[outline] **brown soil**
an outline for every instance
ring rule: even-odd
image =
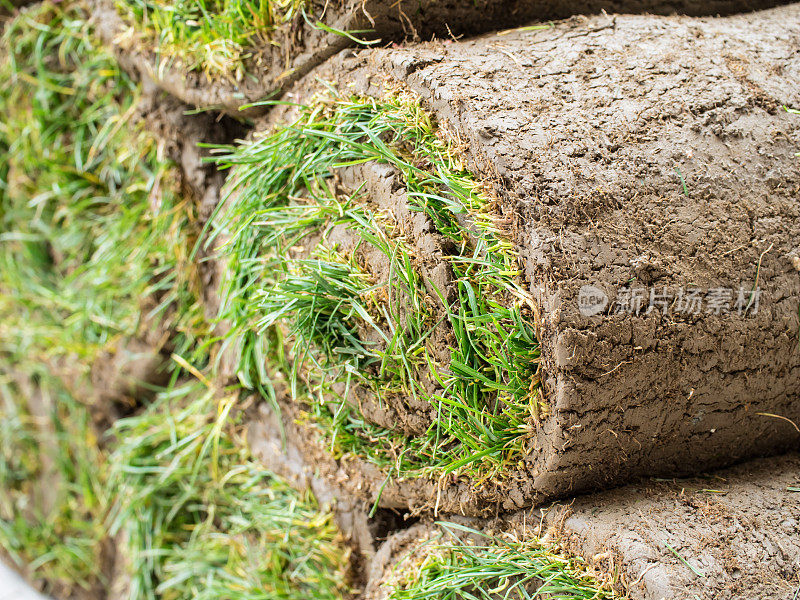
[[[192,108],[160,89],[154,80],[145,75],[139,74],[138,79],[142,88],[142,98],[137,108],[137,117],[163,146],[164,153],[176,163],[181,179],[183,193],[196,207],[200,223],[204,224],[218,203],[220,189],[224,181],[224,176],[209,159],[212,155],[210,149],[199,145],[225,145],[244,137],[247,131],[240,123],[226,116],[210,113],[193,113]]]
[[[617,570],[632,597],[653,600],[676,598],[785,600],[791,598],[800,587],[800,493],[789,491],[800,485],[800,455],[792,454],[776,459],[760,459],[728,470],[689,480],[655,481],[578,499],[569,505],[556,505],[545,510],[529,512],[523,516],[527,523],[539,522],[541,513],[548,525],[577,552],[604,570]],[[668,545],[704,576],[699,576],[670,551]],[[519,514],[510,520],[511,527],[519,527],[523,515]]]
[[[404,48],[342,53],[303,82],[289,98],[303,100],[318,76],[360,93],[383,95],[385,83],[405,82],[465,146],[473,171],[494,180],[523,260],[531,291],[539,307],[544,387],[551,414],[541,425],[515,485],[473,490],[459,481],[399,483],[416,491],[398,502],[416,510],[432,507],[469,513],[511,509],[592,488],[607,487],[645,474],[682,475],[797,446],[800,436],[793,423],[800,423],[800,348],[797,335],[800,277],[793,263],[800,234],[800,164],[794,156],[800,146],[800,119],[778,107],[800,105],[800,6],[793,6],[724,19],[638,16],[573,18],[544,31],[513,33],[450,44],[434,43]],[[678,313],[616,314],[612,307],[626,285],[677,293],[680,288],[751,290],[757,283],[762,292],[757,314]],[[578,294],[584,285],[599,286],[610,298],[605,311],[587,318],[579,311]],[[389,492],[381,500],[392,506],[399,499]]]
[[[101,353],[93,363],[90,375],[91,387],[88,396],[95,424],[100,432],[106,431],[120,417],[128,415],[154,395],[154,387],[167,384],[169,374],[165,367],[169,361],[169,355],[161,350],[167,336],[164,335],[161,344],[140,338],[131,338],[122,340],[114,345],[112,349]]]
[[[705,15],[722,15],[761,9],[780,4],[786,0],[715,0],[700,3],[686,0],[584,0],[573,2],[562,0],[481,0],[466,3],[453,1],[427,0],[411,4],[381,0],[342,0],[333,3],[316,1],[307,9],[309,14],[320,15],[325,25],[341,31],[372,31],[355,35],[366,40],[378,40],[384,45],[407,40],[453,39],[466,35],[472,35],[582,14],[591,14],[600,12]],[[308,26],[300,14],[293,21],[281,25],[272,35],[271,43],[266,41],[252,49],[253,56],[246,66],[247,74],[241,82],[221,78],[212,81],[203,73],[188,71],[179,64],[159,58],[155,49],[143,46],[138,42],[122,42],[119,34],[127,28],[120,18],[111,0],[92,0],[101,35],[132,70],[152,77],[164,89],[189,105],[220,110],[239,116],[242,106],[284,91],[299,79],[341,50],[358,45],[347,37]],[[267,109],[257,106],[243,114],[262,114]]]

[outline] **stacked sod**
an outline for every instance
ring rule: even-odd
[[[6,114],[2,138],[6,167],[2,180],[3,251],[2,294],[3,340],[0,364],[0,484],[0,535],[4,560],[10,560],[45,591],[59,598],[298,598],[333,599],[357,595],[356,565],[331,513],[305,489],[294,489],[252,458],[241,427],[254,398],[213,371],[216,343],[200,308],[199,266],[189,261],[199,231],[195,216],[214,193],[217,178],[198,173],[192,157],[181,156],[181,164],[192,172],[179,173],[164,154],[184,147],[193,124],[174,114],[174,102],[159,95],[142,99],[140,90],[98,46],[81,4],[45,4],[32,8],[8,25],[3,66]],[[514,570],[507,572],[499,564],[480,584],[498,585],[519,571],[555,577],[578,594],[596,586],[569,561],[528,544],[511,555]],[[97,376],[97,371],[120,375],[141,352],[149,359],[123,386]],[[153,137],[151,130],[169,136],[177,124],[184,138]],[[178,185],[178,180],[192,188],[208,182],[207,194]],[[496,562],[497,549],[491,546],[482,560]],[[454,545],[453,566],[462,563],[461,551]],[[430,581],[437,567],[429,563],[424,568]],[[146,131],[138,114],[150,119]]]
[[[253,462],[239,434],[240,408],[248,396],[239,389],[212,385],[204,374],[214,354],[211,325],[203,316],[198,265],[190,259],[200,230],[196,207],[184,186],[193,174],[181,174],[165,155],[175,141],[154,137],[137,115],[146,111],[140,87],[123,72],[93,34],[87,10],[79,3],[44,4],[29,8],[5,26],[1,66],[3,115],[0,139],[4,155],[0,194],[0,489],[0,546],[3,560],[17,567],[43,590],[60,598],[170,598],[181,597],[276,598],[342,598],[349,586],[348,550],[327,509]]]
[[[797,444],[797,263],[798,121],[797,7],[729,19],[598,17],[523,29],[472,41],[340,54],[287,94],[245,142],[217,148],[217,160],[230,177],[208,225],[222,179],[194,142],[230,140],[239,129],[221,115],[192,116],[189,107],[152,89],[151,56],[117,55],[144,76],[136,84],[100,46],[81,3],[37,6],[8,24],[4,40],[3,147],[0,381],[0,541],[9,558],[60,597],[164,598],[521,597],[612,598],[613,552],[572,559],[559,541],[529,528],[542,513],[506,510],[641,474],[692,471]],[[226,3],[136,5],[133,19],[153,19],[166,63],[198,74],[197,82],[247,81],[250,39],[265,44],[315,14],[309,6]],[[680,315],[662,312],[580,314],[580,290],[589,284],[614,297],[629,284],[761,290],[758,313]],[[231,39],[242,48],[233,60],[203,59],[204,46]],[[785,476],[776,490],[784,513],[796,481]],[[793,577],[776,552],[769,568],[785,585]],[[221,274],[220,298],[205,288]],[[403,531],[409,510],[423,522]],[[768,520],[793,536],[790,520]],[[141,28],[134,43],[155,43]],[[647,580],[628,564],[624,575]],[[205,318],[219,304],[220,322]],[[452,522],[431,524],[439,512]]]
[[[381,45],[408,40],[451,39],[582,14],[606,12],[648,12],[658,14],[714,15],[765,8],[780,3],[773,0],[716,0],[709,2],[646,0],[583,0],[577,3],[560,0],[482,0],[465,4],[431,0],[409,3],[380,0],[331,2],[296,0],[207,0],[195,1],[95,0],[102,36],[116,49],[121,60],[131,70],[154,78],[162,87],[192,106],[218,108],[236,114],[241,108],[288,89],[294,82],[340,51],[350,47]],[[264,112],[262,105],[249,108],[250,114]]]
[[[534,588],[543,596],[573,599],[615,597],[609,590],[625,591],[624,598],[753,597],[777,600],[797,593],[800,550],[798,494],[800,490],[800,454],[790,453],[784,456],[759,459],[696,478],[656,481],[651,479],[617,489],[487,518],[451,517],[440,522],[419,522],[390,535],[372,560],[364,596],[368,599],[442,597],[451,592],[455,598],[532,598]],[[750,526],[756,518],[760,527]]]
[[[269,385],[283,372],[290,396],[321,433],[316,443],[351,462],[350,476],[368,473],[356,488],[378,505],[479,513],[500,505],[507,509],[644,474],[686,472],[796,445],[798,409],[798,280],[792,261],[797,233],[798,119],[780,107],[800,104],[790,43],[797,34],[797,6],[752,15],[721,19],[601,17],[456,44],[367,51],[337,58],[305,80],[289,97],[294,103],[271,129],[219,159],[232,167],[227,196],[214,219],[228,262],[222,315],[232,326],[230,338],[242,383],[276,397]],[[759,309],[701,314],[613,310],[630,283],[662,289],[699,288],[760,291]],[[587,317],[578,310],[580,289],[598,285],[611,299],[605,312]],[[592,92],[564,86],[562,78],[592,82]],[[683,64],[696,65],[698,76],[685,77]]]

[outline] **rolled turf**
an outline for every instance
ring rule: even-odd
[[[797,445],[800,434],[797,242],[800,128],[799,74],[797,5],[729,18],[599,16],[467,41],[342,53],[300,83],[287,98],[300,105],[286,108],[266,129],[219,160],[233,166],[226,197],[213,222],[229,263],[223,306],[241,380],[265,392],[281,371],[300,417],[318,428],[314,443],[339,458],[358,493],[379,505],[471,513],[519,507],[645,475],[686,474]]]
[[[192,106],[217,108],[237,115],[242,107],[283,92],[312,69],[347,47],[384,46],[407,40],[451,39],[596,12],[713,15],[761,9],[782,3],[771,0],[716,0],[708,2],[649,0],[583,0],[574,3],[561,0],[484,0],[462,3],[433,0],[411,3],[380,0],[331,2],[256,0],[213,0],[172,2],[133,0],[93,0],[99,33],[115,48],[122,63],[132,71],[152,76],[163,88]],[[250,107],[249,114],[264,113],[263,107]]]

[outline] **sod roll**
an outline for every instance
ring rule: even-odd
[[[546,551],[529,556],[527,567],[515,583],[541,568],[540,579],[546,579],[547,568],[557,561],[566,566],[559,573],[571,579],[572,589],[584,587],[585,597],[612,598],[609,587],[630,600],[681,600],[685,598],[752,598],[778,600],[796,593],[800,539],[797,521],[800,510],[793,490],[800,481],[800,457],[794,452],[784,456],[754,460],[716,473],[712,491],[707,477],[640,483],[547,506],[483,519],[442,516],[437,524],[419,522],[389,534],[370,561],[364,597],[370,600],[386,599],[394,586],[422,595],[422,591],[450,589],[498,575],[498,570],[512,568],[527,544]],[[490,560],[498,545],[506,550],[507,562]],[[588,570],[597,578],[580,580],[581,568]],[[581,557],[565,564],[563,557]],[[755,518],[760,526],[751,526]]]
[[[683,475],[794,447],[800,442],[799,252],[800,116],[790,109],[800,106],[800,6],[725,18],[598,16],[561,22],[548,29],[520,31],[462,42],[342,53],[304,80],[288,97],[306,108],[290,108],[228,161],[235,166],[216,226],[233,240],[226,246],[233,284],[226,301],[238,345],[240,377],[252,384],[264,364],[283,366],[294,401],[308,410],[299,420],[318,424],[318,446],[333,451],[360,494],[376,504],[476,514],[518,507],[647,475]]]
[[[582,0],[578,3],[559,0],[485,0],[463,3],[432,0],[410,3],[381,0],[301,3],[287,7],[242,3],[243,23],[228,25],[228,35],[208,42],[199,50],[198,65],[180,56],[182,42],[174,31],[200,29],[197,17],[155,3],[147,9],[154,12],[148,17],[126,15],[131,6],[140,11],[140,4],[126,0],[92,0],[102,36],[118,50],[123,63],[132,69],[153,77],[162,87],[188,104],[219,109],[238,115],[241,107],[276,95],[336,53],[347,47],[380,46],[407,40],[451,39],[577,15],[602,12],[707,15],[725,14],[761,9],[781,3],[774,0],[714,0],[707,2],[651,0]],[[223,45],[242,55],[241,69],[208,69],[209,63],[228,61],[231,50],[219,52]],[[158,10],[175,22],[187,21],[160,33],[153,29]],[[225,5],[222,1],[208,4],[204,20],[210,22]],[[249,38],[244,47],[231,36]],[[263,107],[248,108],[250,114],[263,113]]]

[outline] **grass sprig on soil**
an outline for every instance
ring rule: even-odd
[[[378,391],[394,386],[409,397],[423,395],[440,413],[424,438],[415,440],[422,454],[408,452],[402,475],[452,472],[468,466],[477,478],[500,474],[503,465],[518,457],[539,408],[536,368],[538,352],[527,294],[520,282],[520,267],[494,199],[461,163],[455,151],[414,99],[395,95],[380,101],[363,98],[324,100],[298,108],[298,119],[270,135],[230,150],[219,162],[234,167],[225,208],[216,217],[217,233],[226,232],[230,276],[221,316],[233,324],[233,334],[240,352],[240,377],[249,386],[252,374],[262,373],[269,350],[264,328],[281,318],[285,323],[296,356],[308,357],[311,343],[324,357],[316,362],[328,370],[337,362],[348,384],[356,376]],[[393,234],[385,216],[370,213],[358,190],[344,196],[335,187],[333,175],[339,168],[373,161],[388,164],[399,170],[414,209],[426,213],[440,234],[452,241],[458,251],[445,258],[455,277],[457,301],[446,304],[444,316],[456,340],[447,369],[435,363],[425,345],[419,343],[434,325],[425,313],[432,303],[418,300],[425,295],[409,246]],[[315,264],[294,258],[300,248],[324,244],[335,227],[344,227],[383,252],[392,263],[392,274],[408,274],[388,281],[369,281],[352,265],[335,277],[352,288],[346,293],[327,291],[325,301],[338,309],[337,319],[322,323],[314,311],[323,282]],[[413,299],[408,311],[394,311],[380,302],[370,308],[361,304],[365,296],[378,290]],[[431,396],[416,382],[426,370],[445,391]],[[285,291],[302,283],[306,310]],[[365,329],[378,335],[369,349],[364,338]],[[338,419],[348,412],[343,400],[334,408]],[[300,331],[308,325],[316,328],[317,339]],[[331,336],[332,328],[346,328],[348,336]],[[369,369],[365,356],[381,364],[377,371]],[[330,382],[330,373],[320,373],[319,378]]]
[[[489,536],[472,529],[452,523],[441,523],[442,533],[416,547],[394,567],[388,583],[390,600],[419,600],[430,598],[445,600],[528,600],[538,598],[562,600],[609,600],[617,597],[609,585],[599,581],[589,574],[579,559],[569,559],[555,549],[537,540],[524,542]]]

